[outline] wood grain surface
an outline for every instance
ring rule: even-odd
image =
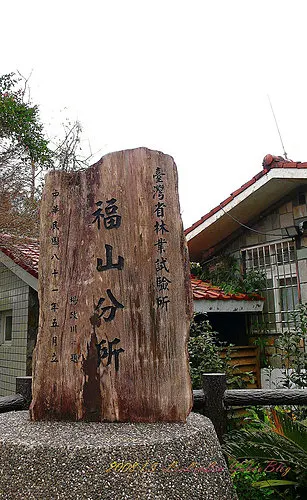
[[[192,295],[190,286],[188,256],[180,213],[176,165],[170,156],[143,148],[107,154],[96,164],[83,172],[69,173],[54,171],[47,174],[41,209],[39,288],[40,313],[38,338],[33,361],[33,398],[29,414],[34,421],[43,419],[136,422],[184,422],[192,407],[192,395],[187,356],[187,340],[192,310]]]

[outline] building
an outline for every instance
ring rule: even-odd
[[[36,339],[38,323],[38,312],[37,281],[39,250],[37,240],[25,239],[20,240],[6,235],[0,235],[0,396],[15,394],[16,377],[30,375],[32,368],[32,355]]]
[[[266,281],[260,293],[265,297],[263,312],[249,315],[246,327],[246,336],[256,336],[262,333],[267,334],[269,348],[265,351],[269,355],[276,353],[273,339],[282,332],[294,328],[293,314],[298,304],[307,302],[307,163],[294,162],[267,154],[263,161],[263,170],[234,192],[226,199],[186,230],[186,234],[191,260],[203,264],[216,260],[223,255],[234,255],[241,264],[243,273],[254,271],[261,273]],[[270,364],[274,360],[270,358]]]
[[[8,395],[15,393],[16,376],[32,375],[32,355],[36,340],[38,327],[38,297],[37,292],[38,278],[39,245],[37,240],[26,238],[12,238],[12,236],[0,234],[0,396]],[[217,287],[193,278],[191,279],[194,301],[194,308],[196,312],[211,312],[218,323],[222,312],[235,316],[242,317],[237,311],[252,312],[262,308],[263,302],[256,297],[251,301],[249,296],[242,294],[227,294]]]

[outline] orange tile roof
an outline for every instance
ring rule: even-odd
[[[14,237],[10,235],[4,234],[0,234],[0,250],[9,257],[17,264],[33,276],[37,278],[38,276],[39,248],[39,244],[38,240],[30,238],[26,238]]]
[[[9,257],[17,264],[28,272],[34,277],[38,278],[39,246],[39,241],[35,239],[14,237],[4,234],[0,234],[0,250]],[[249,295],[240,293],[232,294],[226,293],[220,288],[209,283],[206,283],[191,275],[191,282],[194,300],[206,299],[207,300],[263,300],[263,298],[257,294]]]
[[[223,291],[220,287],[212,285],[211,283],[204,282],[197,278],[191,275],[191,282],[194,300],[235,300],[239,301],[264,300],[264,298],[260,295],[255,293],[251,294],[237,293],[227,293]]]
[[[206,220],[208,219],[223,208],[229,203],[237,196],[249,187],[255,183],[272,169],[275,168],[284,168],[303,169],[307,169],[307,162],[294,162],[291,160],[285,160],[284,158],[275,156],[269,154],[264,157],[263,164],[263,170],[255,175],[255,176],[236,190],[227,198],[209,212],[203,216],[197,221],[184,231],[186,235],[199,226]]]

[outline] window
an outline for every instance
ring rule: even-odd
[[[12,310],[7,310],[9,311],[4,311],[0,313],[1,338],[2,338],[4,342],[11,342],[12,340]]]
[[[277,242],[271,243],[260,246],[255,246],[242,250],[242,254],[245,271],[256,270],[264,273],[266,284],[265,288],[261,292],[265,298],[263,313],[263,323],[262,328],[273,333],[279,333],[286,329],[290,329],[294,327],[293,314],[299,301],[298,290],[298,283],[296,263],[296,255],[295,242],[290,240],[284,240]],[[259,329],[259,324],[257,327],[254,322],[253,330]]]
[[[294,278],[285,277],[287,278],[279,278],[280,294],[280,303],[281,317],[281,321],[286,324],[293,324],[293,320],[290,312],[295,310],[297,305],[299,301],[298,299],[298,295],[297,280]]]

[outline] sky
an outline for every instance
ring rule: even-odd
[[[50,136],[60,134],[62,118],[79,119],[83,128],[83,146],[86,155],[90,147],[94,155],[93,162],[109,152],[143,146],[172,155],[178,167],[180,204],[184,227],[188,227],[262,169],[262,161],[265,154],[283,155],[283,150],[268,99],[269,94],[288,157],[295,161],[307,161],[306,123],[307,119],[307,36],[306,28],[307,6],[306,0],[249,0],[103,0],[71,1],[11,0],[0,5],[0,74],[19,70],[27,78],[30,74],[31,99],[39,106],[42,119]]]

